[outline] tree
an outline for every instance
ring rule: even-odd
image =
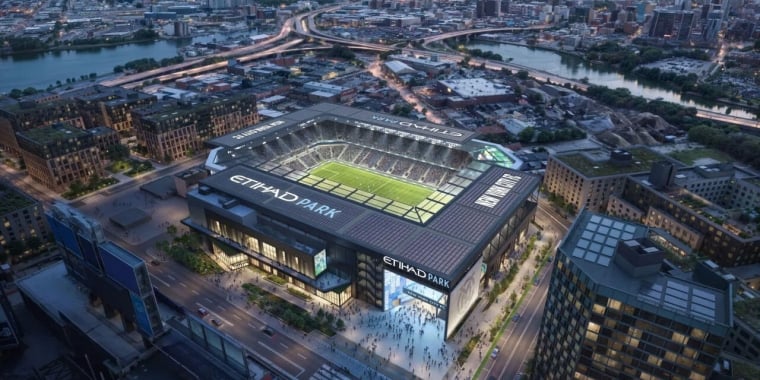
[[[176,237],[177,233],[178,233],[178,229],[175,225],[171,224],[166,228],[167,233],[173,238]]]
[[[532,127],[528,127],[519,132],[518,136],[518,140],[521,142],[531,142],[535,133],[535,129]]]
[[[519,79],[525,80],[529,78],[529,72],[526,70],[519,70],[516,75]]]
[[[117,144],[109,146],[107,155],[110,160],[120,160],[125,159],[129,157],[129,148],[122,144]]]

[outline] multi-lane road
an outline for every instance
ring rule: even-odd
[[[246,346],[251,355],[278,371],[284,378],[297,379],[310,379],[316,372],[321,374],[314,378],[331,379],[322,366],[335,366],[335,365],[299,342],[292,339],[282,332],[282,326],[275,318],[265,313],[259,314],[255,308],[247,310],[228,300],[228,292],[205,278],[194,273],[174,261],[164,261],[157,265],[149,265],[153,285],[163,294],[190,313],[195,313],[199,307],[204,307],[212,314],[205,319],[216,318],[224,322],[219,330]],[[79,199],[74,203],[83,213],[90,214],[96,210],[105,211],[115,203],[134,202],[139,199],[140,185],[160,177],[169,176],[200,164],[203,158],[195,158],[145,175],[135,180],[114,186]],[[166,235],[158,232],[152,237],[147,237],[138,243],[129,242],[124,236],[124,231],[109,223],[102,223],[106,237],[144,259],[147,264],[157,257],[150,254],[154,249],[156,241],[165,239]],[[179,213],[171,206],[164,205],[159,201],[157,211],[152,213],[152,223],[166,222],[176,224],[185,213]],[[260,331],[268,325],[276,333],[271,337]],[[19,181],[22,188],[28,190],[30,185]],[[12,173],[3,173],[6,178]],[[115,212],[111,209],[107,214]]]
[[[492,358],[488,355],[489,360],[483,372],[485,379],[513,379],[525,371],[525,365],[532,356],[539,331],[547,293],[549,286],[552,266],[549,262],[538,275],[539,282],[526,295],[521,305],[516,313],[519,317],[515,320],[510,320],[509,324],[496,345],[500,349],[496,358]],[[550,255],[555,256],[556,248],[564,237],[571,222],[558,215],[553,209],[551,205],[542,198],[539,202],[539,207],[536,214],[536,223],[543,227],[544,238],[552,240]]]

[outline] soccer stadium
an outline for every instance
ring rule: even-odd
[[[340,307],[355,298],[385,311],[416,299],[435,309],[435,315],[445,322],[445,337],[449,337],[476,302],[484,286],[498,270],[505,254],[526,238],[525,232],[536,210],[539,177],[512,169],[522,164],[511,153],[497,145],[477,140],[472,132],[334,104],[318,104],[211,140],[212,150],[204,165],[213,174],[202,181],[198,188],[188,193],[190,216],[183,223],[207,236],[208,248],[232,269],[250,265],[286,280],[289,285]]]

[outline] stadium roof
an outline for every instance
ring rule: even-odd
[[[435,139],[459,145],[468,141],[475,136],[474,132],[459,129],[401,117],[329,103],[322,103],[272,119],[208,141],[209,145],[231,149],[253,143],[270,140],[305,127],[313,123],[325,120],[333,120],[358,127],[373,128],[386,128],[423,137]]]
[[[540,180],[537,176],[496,166],[489,168],[424,226],[383,212],[244,165],[237,165],[200,181],[207,187],[226,194],[258,210],[265,210],[296,227],[309,231],[317,230],[325,234],[391,257],[454,282],[462,276],[476,261],[488,241],[530,194],[538,188]],[[204,195],[197,189],[188,196],[203,199]],[[221,203],[208,201],[206,203],[222,209]]]

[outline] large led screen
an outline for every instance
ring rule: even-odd
[[[319,276],[322,272],[326,270],[326,254],[325,250],[321,250],[317,255],[316,254],[314,260],[315,276]]]
[[[456,286],[452,292],[449,304],[446,336],[449,337],[467,314],[477,300],[479,292],[480,280],[482,276],[481,261],[477,261],[470,269],[460,282]]]

